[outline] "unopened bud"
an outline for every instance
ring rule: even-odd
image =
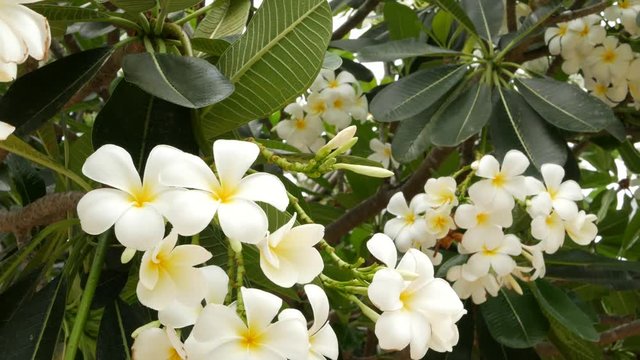
[[[357,127],[352,125],[344,129],[337,134],[326,144],[321,148],[317,152],[320,157],[323,157],[327,155],[332,151],[341,147],[349,142],[353,139],[357,129]]]
[[[121,262],[122,264],[126,264],[132,260],[136,253],[136,250],[132,248],[125,248],[121,255]]]
[[[381,178],[386,178],[390,177],[395,174],[389,170],[379,167],[360,165],[340,163],[333,166],[334,169],[342,169],[354,172],[360,174],[372,177]]]

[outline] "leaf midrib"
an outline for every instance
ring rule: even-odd
[[[505,289],[500,289],[502,295],[509,306],[517,322],[521,329],[523,334],[526,339],[527,343],[531,343],[531,341],[528,335],[528,333],[526,329],[514,307],[504,290]]]
[[[479,96],[482,89],[481,85],[478,85],[477,89],[472,105],[469,110],[456,136],[456,142],[460,141],[461,134],[463,133],[463,130],[469,121],[471,117],[471,115],[476,107]]]

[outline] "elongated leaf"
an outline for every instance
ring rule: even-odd
[[[404,40],[392,41],[381,44],[363,47],[358,53],[358,59],[363,62],[384,61],[393,61],[393,60],[427,55],[432,56],[455,55],[459,54],[458,52],[438,47],[421,42],[414,39],[406,39]]]
[[[474,25],[479,35],[486,40],[491,42],[497,35],[502,25],[505,11],[504,6],[504,2],[492,0],[462,0],[462,7]]]
[[[400,162],[405,163],[415,160],[431,146],[430,137],[432,129],[432,124],[430,121],[433,115],[438,109],[441,102],[400,123],[392,142],[392,151],[394,158]]]
[[[98,48],[72,55],[54,62],[23,76],[16,80],[6,93],[0,100],[0,121],[6,122],[16,127],[17,134],[26,134],[36,129],[43,123],[58,113],[72,96],[91,79],[112,53],[110,48]]]
[[[560,289],[543,280],[538,280],[531,284],[531,289],[539,304],[546,313],[576,335],[585,340],[595,342],[599,339],[599,335],[588,316]]]
[[[423,26],[415,11],[403,4],[396,2],[385,2],[383,10],[384,18],[390,33],[391,39],[396,40],[418,37],[421,31]]]
[[[547,271],[546,278],[573,281],[573,282],[597,284],[609,288],[623,290],[640,289],[640,263],[632,261],[622,261],[613,259],[579,250],[573,250],[571,251],[561,251],[553,255],[545,256],[545,261],[547,265]],[[626,220],[622,226],[626,226]]]
[[[231,45],[228,41],[221,39],[194,38],[191,41],[193,49],[209,56],[220,57],[227,49]]]
[[[160,0],[160,3],[166,2],[166,6],[169,12],[173,12],[180,11],[195,5],[201,1],[199,0]]]
[[[137,328],[152,321],[155,316],[152,316],[148,308],[138,305],[129,305],[119,299],[116,299],[106,306],[100,324],[97,341],[96,354],[97,360],[131,360],[131,347],[133,344],[133,339],[131,335]]]
[[[114,0],[111,2],[120,8],[128,12],[134,12],[132,13],[142,12],[148,10],[152,8],[156,5],[156,0]]]
[[[571,327],[567,327],[545,312],[550,323],[550,329],[549,338],[551,341],[558,349],[564,358],[568,360],[596,360],[603,359],[602,349],[595,343],[587,341],[577,336],[571,329]]]
[[[149,153],[154,146],[161,144],[171,145],[186,151],[193,153],[197,152],[197,145],[195,141],[191,124],[191,110],[151,96],[137,87],[122,80],[117,86],[108,102],[96,118],[92,134],[93,144],[96,149],[105,144],[114,144],[125,148],[131,155],[138,169],[142,169]]]
[[[550,79],[543,79],[534,78],[530,79],[515,79],[516,84],[524,99],[548,122],[562,129],[579,132],[597,132],[621,121],[615,115],[609,106],[580,89],[575,85]]]
[[[551,130],[539,116],[525,101],[519,94],[511,90],[498,88],[498,94],[501,104],[497,104],[497,114],[492,115],[490,133],[497,152],[501,158],[509,149],[521,149],[530,159],[538,170],[544,163],[554,163],[563,165],[567,158],[566,144],[558,135]]]
[[[539,360],[540,358],[537,354],[534,348],[520,349],[513,349],[505,346],[499,343],[493,338],[488,329],[481,311],[477,312],[476,329],[479,348],[480,352],[482,355],[481,359],[492,360]]]
[[[54,351],[61,328],[65,310],[66,288],[58,277],[32,296],[25,296],[21,294],[10,295],[20,297],[20,301],[14,303],[12,307],[3,310],[0,320],[0,347],[3,351],[2,358],[8,360],[43,359],[50,359]],[[4,299],[4,301],[11,301],[11,299]]]
[[[325,0],[303,0],[292,2],[285,0],[265,0],[248,25],[246,33],[223,54],[218,63],[219,70],[237,86],[235,92],[227,99],[205,110],[201,117],[203,131],[206,137],[211,138],[235,128],[254,119],[266,116],[290,102],[309,87],[314,80],[321,67],[331,33],[332,20],[330,8]]]
[[[456,0],[434,0],[433,3],[437,4],[442,10],[446,11],[452,15],[469,33],[473,35],[477,35],[478,33],[473,23],[464,10],[460,6]]]
[[[491,92],[491,87],[478,82],[472,85],[461,94],[454,100],[444,105],[442,109],[432,119],[433,125],[430,137],[432,143],[441,146],[452,146],[457,145],[480,131],[488,121],[491,115],[493,106]]]
[[[376,120],[384,122],[400,121],[411,117],[420,113],[435,103],[442,97],[462,79],[467,70],[465,66],[447,65],[419,71],[396,82],[388,86],[377,94],[371,102],[370,109]]]
[[[251,5],[251,1],[247,0],[216,0],[212,8],[198,26],[194,34],[194,38],[220,39],[226,36],[233,35],[241,33],[245,26]]]
[[[48,21],[80,22],[90,22],[104,20],[109,18],[109,15],[105,13],[91,9],[71,6],[67,6],[44,4],[30,4],[28,7],[46,17]]]
[[[627,140],[621,144],[618,150],[627,168],[634,173],[640,174],[640,153],[635,148],[631,141]]]
[[[558,10],[562,7],[563,0],[550,0],[544,5],[539,7],[528,16],[523,22],[518,31],[504,35],[500,38],[499,47],[507,51],[517,45],[531,34],[541,28],[550,17]]]
[[[525,291],[523,295],[519,295],[513,292],[508,291],[502,288],[497,297],[492,297],[480,306],[481,311],[489,331],[494,339],[500,343],[509,347],[521,349],[531,347],[546,339],[546,335],[549,325],[537,304],[535,299],[530,291]]]
[[[123,63],[123,68],[126,80],[138,86],[147,92],[157,97],[175,104],[190,108],[201,108],[221,101],[229,96],[235,88],[220,72],[217,68],[205,60],[192,57],[186,57],[168,54],[162,54],[140,53],[126,56]]]

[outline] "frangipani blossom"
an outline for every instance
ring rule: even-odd
[[[0,121],[0,141],[6,140],[15,130],[16,128],[12,125],[5,122]],[[0,81],[1,83],[1,78]]]
[[[457,265],[450,268],[447,273],[446,278],[453,283],[452,287],[461,299],[468,299],[470,296],[474,304],[481,304],[487,301],[487,293],[494,297],[497,296],[500,286],[495,276],[490,274],[480,277],[473,281],[466,280],[462,275],[462,265]]]
[[[606,37],[606,31],[604,27],[600,26],[601,16],[593,14],[588,16],[569,21],[568,26],[569,30],[573,32],[577,37],[577,42],[576,47],[584,46],[585,45],[590,46],[602,43]]]
[[[451,208],[448,206],[443,206],[436,209],[428,208],[424,216],[426,222],[427,228],[427,232],[433,235],[438,239],[440,239],[444,237],[448,234],[450,230],[456,229],[456,227],[453,219],[451,216]]]
[[[339,357],[339,344],[335,333],[328,322],[328,318],[330,309],[328,299],[324,291],[319,286],[312,284],[304,285],[305,294],[306,293],[313,312],[314,320],[312,326],[308,329],[309,343],[309,351],[308,356],[301,359],[310,360],[323,360],[327,358],[335,360]],[[303,315],[298,310],[292,309],[285,309],[280,314],[278,318],[281,320],[291,318],[296,319],[306,326],[307,322]]]
[[[260,266],[265,275],[273,282],[282,287],[289,288],[296,283],[305,284],[310,282],[321,273],[324,267],[324,263],[320,254],[314,247],[324,237],[324,226],[317,224],[305,224],[293,227],[296,220],[295,213],[289,222],[265,238],[257,245],[260,252]]]
[[[552,55],[558,55],[574,48],[578,42],[578,37],[569,28],[569,24],[566,22],[559,22],[556,27],[549,27],[545,32],[544,38],[549,50]]]
[[[242,287],[241,293],[246,313],[246,324],[237,314],[235,308],[217,304],[208,304],[200,316],[184,345],[190,360],[196,360],[223,359],[227,360],[298,359],[306,359],[309,351],[309,340],[306,325],[295,318],[282,319],[272,324],[282,305],[282,300],[276,296],[261,290]]]
[[[464,204],[459,206],[456,211],[454,219],[458,226],[467,230],[464,235],[463,240],[464,244],[477,243],[482,243],[485,239],[492,238],[499,238],[504,236],[502,229],[511,226],[513,221],[511,209],[497,207],[493,204],[483,203],[472,197],[473,204]]]
[[[205,262],[211,258],[212,254],[201,246],[195,245],[184,245],[176,246],[178,236],[177,231],[173,231],[154,248],[145,252],[140,265],[139,280],[136,290],[139,301],[146,306],[158,310],[164,309],[175,301],[188,305],[198,304],[207,294],[207,288],[201,285],[207,281],[201,270],[193,267]]]
[[[611,107],[615,107],[619,103],[625,100],[628,91],[627,82],[620,80],[614,83],[613,83],[608,80],[596,79],[589,76],[584,79],[585,88],[590,91],[592,95],[598,98]]]
[[[352,103],[350,104],[349,111],[351,114],[352,118],[361,122],[367,120],[369,112],[369,108],[367,96],[363,94],[359,86],[356,90],[356,94],[354,98]]]
[[[529,166],[529,161],[525,155],[521,152],[516,150],[510,150],[505,156],[502,165],[492,155],[486,155],[482,157],[477,165],[476,175],[486,179],[477,182],[470,187],[468,191],[470,196],[482,203],[486,204],[493,203],[496,207],[513,209],[514,203],[514,198],[522,200],[530,193],[523,174]]]
[[[634,36],[638,35],[639,29],[636,19],[640,10],[640,1],[636,0],[619,0],[615,4],[604,10],[604,14],[607,20],[614,22],[619,19],[627,32]]]
[[[546,266],[543,253],[545,251],[542,245],[544,244],[540,243],[534,246],[522,245],[522,253],[531,263],[533,272],[527,280],[529,281],[533,281],[539,278],[543,278],[546,273]]]
[[[326,108],[321,118],[328,123],[335,126],[337,130],[343,129],[350,125],[352,118],[350,112],[352,105],[355,100],[355,96],[353,95],[346,96],[339,93],[331,93],[326,95],[322,94],[325,98],[326,104]]]
[[[166,217],[180,229],[194,234],[203,230],[217,214],[220,225],[225,235],[233,241],[255,244],[264,238],[268,226],[266,213],[254,201],[266,202],[281,211],[286,209],[289,201],[283,184],[275,175],[264,173],[256,173],[244,176],[259,155],[259,147],[253,143],[233,140],[217,140],[212,147],[218,178],[201,158],[183,152],[179,159],[165,168],[160,175],[162,183],[168,186],[182,187],[192,189],[174,197],[172,206]]]
[[[336,94],[345,97],[351,97],[355,95],[354,84],[358,84],[356,78],[350,73],[346,71],[342,71],[336,76],[333,70],[322,69],[310,89],[315,92],[331,95]]]
[[[301,105],[297,103],[292,103],[283,110],[292,116],[290,119],[281,120],[274,128],[280,138],[284,140],[289,144],[303,151],[314,151],[324,144],[323,141],[318,144],[318,139],[322,139],[321,135],[324,130],[324,127],[320,118],[316,116],[310,116],[305,114]]]
[[[118,146],[108,144],[101,147],[86,159],[82,169],[83,174],[91,179],[112,187],[93,190],[86,194],[78,203],[77,210],[83,232],[93,235],[101,234],[115,224],[115,236],[125,247],[143,251],[153,248],[164,237],[165,227],[163,215],[167,213],[177,192],[185,192],[181,189],[171,189],[160,184],[158,179],[160,171],[175,159],[175,149],[167,146],[156,146],[149,155],[144,172],[143,181],[141,181],[132,159],[126,150]],[[180,235],[188,235],[181,231],[183,225],[178,218],[173,224]]]
[[[516,266],[515,262],[511,256],[518,256],[521,252],[521,244],[519,239],[515,235],[509,234],[502,237],[494,238],[487,238],[482,242],[475,242],[464,245],[459,252],[473,254],[462,267],[462,276],[468,281],[474,281],[488,274],[490,270],[494,271],[496,275],[503,276],[511,273]]]
[[[367,158],[374,161],[380,162],[384,168],[389,168],[390,163],[394,168],[398,166],[398,162],[393,158],[392,154],[391,143],[384,143],[376,138],[370,139],[369,147],[374,153],[368,156]]]
[[[593,214],[587,214],[582,210],[573,218],[565,221],[565,229],[570,238],[576,243],[580,245],[587,245],[593,241],[597,235],[598,230],[596,225],[593,223],[597,220],[597,216]]]
[[[540,241],[539,245],[543,251],[549,254],[553,254],[563,245],[565,237],[565,228],[564,223],[560,216],[555,211],[548,214],[541,213],[533,217],[531,224],[531,233],[534,238]]]
[[[625,78],[630,62],[634,59],[633,51],[629,44],[619,44],[617,37],[609,36],[603,41],[602,46],[596,47],[586,61],[590,73],[597,79],[601,81],[609,81],[613,83]]]
[[[136,337],[132,349],[132,360],[182,360],[187,359],[187,355],[184,349],[184,346],[180,340],[174,329],[165,327],[165,328],[152,327],[141,331]]]
[[[391,219],[384,225],[384,233],[395,241],[399,251],[406,252],[411,246],[413,242],[422,238],[423,234],[427,233],[427,223],[420,213],[424,211],[424,207],[419,197],[414,197],[408,206],[402,191],[392,195],[386,210],[391,214],[397,216],[393,219]]]
[[[444,206],[454,206],[458,205],[458,200],[456,196],[457,183],[453,177],[441,177],[436,179],[432,178],[428,179],[424,187],[426,196],[424,198],[425,203],[429,206],[433,208]]]
[[[578,208],[575,202],[584,199],[581,187],[573,180],[562,181],[565,175],[564,169],[560,166],[556,164],[542,164],[541,171],[544,181],[544,185],[536,180],[529,183],[535,184],[537,195],[531,199],[530,211],[534,213],[547,214],[553,209],[562,219],[572,218],[577,215]]]

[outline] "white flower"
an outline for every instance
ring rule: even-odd
[[[263,209],[254,202],[259,201],[267,203],[282,211],[286,210],[289,201],[283,184],[276,176],[265,173],[256,173],[243,177],[259,154],[259,147],[253,143],[231,140],[217,140],[213,146],[214,161],[218,174],[218,178],[202,159],[191,154],[183,153],[180,159],[165,167],[160,176],[162,184],[193,189],[174,197],[172,207],[166,215],[171,222],[180,224],[184,232],[197,233],[205,229],[216,213],[223,232],[233,241],[255,244],[264,238],[268,228],[267,217]]]
[[[152,327],[144,330],[136,336],[132,349],[132,358],[135,360],[180,360],[187,359],[187,355],[185,352],[184,347],[174,329],[170,328],[164,328]]]
[[[5,122],[0,121],[0,141],[6,140],[15,130],[16,128],[12,125]],[[0,78],[0,82],[2,81]]]
[[[588,44],[583,44],[580,46],[578,46],[571,50],[563,52],[562,57],[563,60],[561,68],[567,74],[577,74],[581,69],[588,70],[588,67],[585,67],[586,61],[593,51],[595,46]]]
[[[289,144],[303,151],[308,152],[316,143],[321,137],[324,127],[319,117],[305,115],[302,106],[297,103],[292,103],[283,110],[291,115],[291,119],[286,119],[279,122],[274,128],[280,138],[284,140]]]
[[[328,143],[318,150],[318,153],[324,153],[328,154],[332,151],[341,148],[351,146],[357,142],[358,137],[354,137],[357,131],[357,127],[352,125],[338,132]]]
[[[513,209],[514,203],[514,197],[521,200],[530,193],[523,174],[529,165],[529,161],[525,155],[519,151],[515,150],[511,150],[505,155],[502,166],[492,155],[485,155],[480,159],[476,175],[486,179],[477,182],[470,187],[468,191],[472,197],[482,203],[487,204],[493,203],[496,207]]]
[[[493,297],[497,296],[500,286],[500,285],[494,275],[490,274],[480,277],[473,281],[466,280],[462,275],[462,266],[456,265],[449,269],[446,276],[447,280],[454,282],[452,286],[453,289],[461,299],[467,299],[471,297],[474,304],[481,304],[486,302],[488,292]]]
[[[274,295],[258,289],[250,289],[242,287],[241,293],[246,313],[246,323],[238,316],[234,307],[229,307],[218,304],[208,304],[198,319],[189,337],[185,342],[185,348],[190,360],[227,359],[306,359],[309,349],[309,340],[306,325],[294,318],[284,319],[272,323],[282,305],[282,300]]]
[[[489,238],[499,238],[504,236],[502,228],[506,228],[511,226],[513,221],[511,209],[507,208],[500,208],[491,203],[483,203],[472,196],[471,199],[475,203],[461,205],[457,208],[454,219],[457,225],[461,228],[467,229],[463,237],[463,244],[480,243]]]
[[[343,129],[350,125],[352,117],[351,118],[350,111],[355,99],[355,95],[350,95],[346,96],[340,93],[330,93],[325,96],[326,109],[322,115],[322,119],[328,123],[335,126],[337,130]]]
[[[576,34],[578,43],[575,45],[578,47],[584,44],[589,45],[594,45],[602,43],[606,37],[606,30],[600,25],[601,17],[597,15],[593,14],[585,17],[572,20],[568,23],[569,30]]]
[[[565,221],[565,229],[570,238],[576,243],[580,245],[587,245],[593,241],[597,235],[598,230],[596,225],[593,223],[597,220],[597,216],[592,214],[587,214],[581,209],[575,217],[575,218]]]
[[[331,327],[328,321],[329,311],[330,309],[328,299],[322,288],[313,284],[304,285],[305,294],[306,293],[313,312],[314,320],[312,326],[308,329],[309,345],[309,352],[307,357],[301,359],[316,360],[324,360],[325,357],[334,360],[338,359],[339,353],[339,346],[336,334]],[[291,318],[298,319],[305,327],[307,322],[303,315],[298,310],[292,309],[284,309],[279,316],[279,320]]]
[[[213,255],[201,246],[193,245],[184,245],[176,246],[178,236],[177,231],[173,231],[154,248],[145,252],[140,265],[139,280],[136,292],[141,303],[148,307],[159,310],[171,305],[175,300],[187,305],[197,304],[206,296],[207,288],[201,285],[207,280],[201,271],[193,266],[207,262]]]
[[[351,73],[344,71],[340,72],[336,78],[335,71],[331,70],[323,69],[318,76],[310,88],[312,91],[329,95],[337,94],[346,97],[350,97],[355,95],[354,84],[357,84],[357,81]]]
[[[544,250],[541,243],[533,246],[522,245],[523,250],[522,254],[531,262],[534,272],[533,273],[528,280],[533,281],[539,278],[543,278],[546,273],[546,265],[544,261],[543,251]]]
[[[424,216],[427,226],[427,231],[432,234],[438,239],[440,239],[444,237],[448,234],[450,230],[456,229],[456,227],[453,219],[451,216],[451,207],[447,206],[443,206],[439,208],[435,209],[428,208]]]
[[[353,119],[360,121],[364,121],[368,118],[369,110],[368,101],[367,97],[363,94],[361,89],[358,87],[356,91],[356,94],[349,108],[349,112],[350,112]]]
[[[521,254],[521,244],[519,239],[515,235],[509,234],[502,237],[494,238],[486,238],[484,242],[475,242],[463,245],[459,250],[462,253],[469,253],[473,254],[462,267],[462,276],[469,281],[474,281],[488,274],[491,269],[499,276],[510,274],[517,265],[511,256],[515,256]]]
[[[411,246],[413,242],[421,239],[423,234],[427,233],[427,221],[419,214],[423,211],[423,205],[420,197],[414,197],[408,205],[402,192],[398,192],[392,196],[387,207],[387,211],[391,214],[396,216],[396,218],[388,220],[384,227],[384,233],[395,241],[399,251],[406,252]]]
[[[303,110],[309,115],[307,116],[318,117],[324,119],[324,116],[327,111],[329,98],[328,94],[322,94],[314,92],[307,96],[306,103],[303,107]]]
[[[296,283],[305,284],[310,282],[321,273],[324,267],[324,263],[320,254],[314,247],[324,237],[324,226],[317,224],[306,224],[293,227],[296,220],[295,213],[291,220],[257,244],[260,252],[260,267],[269,280],[282,287],[289,288]]]
[[[178,189],[172,190],[160,184],[158,177],[161,169],[175,160],[175,149],[165,146],[156,146],[149,155],[145,168],[142,183],[130,155],[122,147],[108,144],[101,147],[93,154],[88,157],[82,168],[83,174],[96,181],[112,187],[93,190],[86,194],[78,203],[77,210],[83,232],[94,235],[102,233],[115,224],[115,236],[125,247],[143,251],[153,248],[164,237],[165,227],[163,216],[171,206],[173,196],[178,192],[185,192]],[[173,224],[181,235],[187,235],[182,230],[180,219],[174,219]]]
[[[30,56],[37,60],[41,60],[45,58],[51,41],[51,37],[48,23],[45,17],[26,7],[20,4],[32,3],[32,0],[0,0],[0,82],[12,81],[16,78],[17,68],[16,64],[23,63]]]
[[[425,193],[426,194],[425,201],[427,205],[433,208],[444,206],[455,206],[458,204],[458,200],[455,193],[456,193],[457,185],[455,179],[451,177],[441,177],[436,179],[432,178],[427,181],[424,187]]]
[[[391,143],[382,143],[378,138],[374,138],[370,140],[369,147],[374,153],[368,156],[367,158],[374,161],[379,162],[383,165],[384,168],[389,168],[389,164],[392,164],[393,169],[398,166],[398,162],[393,158],[392,154]]]
[[[625,78],[630,64],[634,57],[633,52],[629,44],[619,44],[617,37],[609,36],[603,42],[602,46],[596,47],[586,61],[590,73],[597,79],[603,81],[617,82],[617,80]]]
[[[544,39],[545,37],[545,43],[548,45],[549,51],[552,55],[557,55],[573,49],[576,45],[578,41],[576,34],[570,31],[568,22],[559,22],[556,27],[549,27],[545,32]]]
[[[544,181],[544,185],[538,180],[530,179],[530,185],[535,185],[535,190],[538,194],[531,199],[530,213],[537,214],[548,214],[552,209],[563,219],[573,218],[578,213],[578,208],[575,202],[584,199],[581,187],[573,180],[562,181],[565,175],[565,170],[560,166],[556,164],[542,164],[541,171]]]
[[[551,254],[555,253],[560,248],[564,242],[565,234],[565,228],[564,223],[559,215],[555,212],[547,214],[542,213],[534,217],[531,223],[531,232],[533,237],[541,242],[539,243],[544,252]]]
[[[367,249],[388,267],[377,271],[368,290],[369,299],[382,313],[376,323],[375,330],[381,348],[388,350],[400,350],[409,345],[411,359],[422,359],[429,348],[439,352],[452,351],[452,347],[458,342],[458,331],[455,324],[466,312],[460,300],[449,284],[444,279],[433,278],[433,267],[428,257],[420,251],[411,248],[396,266],[397,255],[391,239],[382,234],[376,234],[367,243]]]
[[[585,77],[585,88],[591,91],[591,94],[604,102],[609,106],[614,107],[626,98],[628,90],[626,82],[621,80],[615,83],[612,83],[607,80],[600,80],[590,77]]]
[[[638,35],[639,29],[636,19],[640,10],[640,1],[636,0],[618,0],[616,4],[604,10],[604,13],[607,20],[615,22],[619,18],[627,32],[634,36]]]

